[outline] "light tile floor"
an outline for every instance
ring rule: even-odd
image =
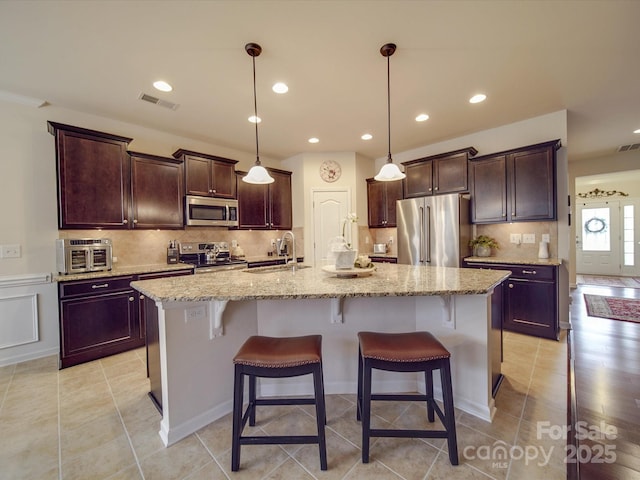
[[[149,399],[144,348],[58,371],[56,357],[49,357],[0,368],[0,479],[219,479],[386,479],[565,479],[565,441],[559,431],[566,422],[566,334],[557,342],[505,332],[504,381],[496,400],[498,411],[492,424],[456,410],[460,466],[449,465],[445,440],[393,439],[372,439],[371,462],[365,465],[360,462],[360,428],[355,419],[355,399],[353,395],[327,395],[328,422],[327,427],[328,471],[320,472],[317,446],[247,446],[242,449],[240,472],[230,473],[231,422],[229,414],[169,448],[164,447],[158,434],[160,416]],[[312,435],[316,427],[311,406],[259,408],[257,431],[272,434],[294,431]],[[426,422],[425,409],[420,404],[374,402],[372,424],[416,428]]]

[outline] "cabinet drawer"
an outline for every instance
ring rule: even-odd
[[[123,277],[105,277],[93,279],[89,281],[83,281],[61,282],[59,285],[60,298],[62,298],[79,295],[98,294],[114,292],[124,290],[131,290],[130,283],[133,279],[133,276],[125,276]]]
[[[513,272],[511,278],[518,279],[546,281],[555,281],[555,268],[544,266],[530,265],[528,266],[513,266],[509,269]]]

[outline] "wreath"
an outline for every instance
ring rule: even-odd
[[[603,232],[606,228],[606,224],[604,220],[600,218],[594,217],[585,223],[584,228],[586,232],[591,233],[599,233]]]

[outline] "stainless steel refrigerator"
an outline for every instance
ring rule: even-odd
[[[468,245],[471,237],[471,227],[469,213],[469,197],[461,194],[448,194],[435,196],[401,200],[397,200],[397,239],[398,263],[402,264],[451,267],[461,267],[463,257],[471,255],[471,250]]]

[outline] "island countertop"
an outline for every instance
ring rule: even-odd
[[[131,286],[157,302],[229,300],[304,299],[362,297],[466,295],[487,294],[508,277],[509,273],[504,271],[463,268],[431,267],[390,264],[378,264],[372,275],[353,278],[340,278],[317,267],[298,268],[295,272],[279,270],[266,273],[254,273],[260,269],[224,271],[198,275],[131,282]]]

